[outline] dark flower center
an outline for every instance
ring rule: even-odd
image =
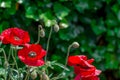
[[[28,56],[32,58],[36,57],[37,56],[36,52],[30,51],[32,52],[29,52]]]
[[[15,36],[14,35],[14,39],[17,41],[21,40],[20,39],[19,37]]]
[[[77,66],[84,69],[91,69],[87,66],[85,66],[78,64],[75,65]]]

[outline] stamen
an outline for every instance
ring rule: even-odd
[[[36,57],[38,55],[34,52],[32,51],[30,52],[29,52],[28,56],[32,58]]]
[[[21,40],[20,39],[19,37],[15,36],[14,35],[14,39],[17,41]]]

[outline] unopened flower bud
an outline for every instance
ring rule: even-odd
[[[40,37],[45,37],[45,33],[43,29],[41,29],[40,32]]]
[[[37,74],[35,69],[34,71],[32,71],[30,75],[31,75],[31,77],[33,80],[37,78]]]
[[[59,26],[60,25],[56,24],[54,26],[54,31],[57,32],[59,31]]]
[[[42,75],[42,80],[50,80],[48,76],[48,74],[47,76],[44,72]]]
[[[42,29],[42,25],[38,25],[39,28]]]
[[[5,68],[6,68],[10,65],[9,64],[6,60],[4,63]]]
[[[72,47],[77,48],[80,46],[78,42],[73,42],[72,45]]]
[[[63,29],[68,27],[68,25],[64,23],[59,23],[60,28]]]

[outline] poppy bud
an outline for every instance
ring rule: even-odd
[[[45,37],[45,33],[43,29],[41,29],[40,32],[40,37]]]
[[[78,42],[73,42],[72,45],[73,48],[78,48],[80,46]]]
[[[39,28],[42,29],[42,25],[38,25]]]
[[[68,25],[64,23],[59,23],[60,28],[63,29],[68,27]]]
[[[42,80],[50,80],[48,76],[48,74],[47,76],[44,72],[42,75]]]
[[[60,25],[56,24],[54,26],[54,31],[57,32],[59,31],[59,26]]]
[[[31,77],[33,80],[37,78],[37,74],[35,69],[34,71],[32,71],[30,75],[31,75]]]
[[[4,63],[5,68],[6,68],[10,65],[9,64],[6,60]]]

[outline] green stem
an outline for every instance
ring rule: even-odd
[[[71,44],[68,48],[67,54],[66,58],[65,67],[67,66],[68,59],[71,47],[73,46]]]
[[[3,48],[1,48],[2,53],[3,52],[5,60],[6,61],[8,62],[5,52]]]
[[[28,71],[24,80],[27,80],[29,75],[29,74]]]
[[[3,52],[6,64],[8,65],[8,62],[6,54],[3,48],[1,48],[2,53]],[[4,73],[6,74],[5,79],[6,80],[7,80],[7,73]],[[7,72],[7,69],[5,69],[6,71]],[[8,66],[7,65],[7,67],[8,67]]]
[[[28,66],[28,68],[25,79],[23,80],[28,80],[26,79],[30,80],[28,78],[30,77],[28,77],[30,72],[30,68]]]
[[[8,62],[10,60],[11,52],[11,48],[10,46],[8,57]]]
[[[52,32],[52,27],[51,27],[49,35],[47,42],[46,52],[45,61],[46,63],[47,59],[48,52],[50,40]]]
[[[71,47],[72,47],[72,43],[71,45],[69,45],[66,58],[65,64],[65,68],[67,65],[68,59]],[[61,73],[56,77],[55,77],[50,80],[55,80],[66,77],[61,75],[63,74]],[[62,72],[66,71],[65,70],[64,68]]]
[[[19,80],[20,76],[19,72],[19,68],[16,60],[15,57],[17,57],[16,53],[17,55],[17,48],[15,46],[15,49],[12,48],[12,57],[16,66],[16,68],[18,71],[18,80]],[[13,51],[14,49],[15,51],[15,56]]]
[[[12,57],[15,63],[15,64],[18,71],[18,66],[14,55],[13,50],[12,48]]]
[[[40,28],[38,26],[38,38],[36,43],[34,44],[38,44],[40,41]]]

